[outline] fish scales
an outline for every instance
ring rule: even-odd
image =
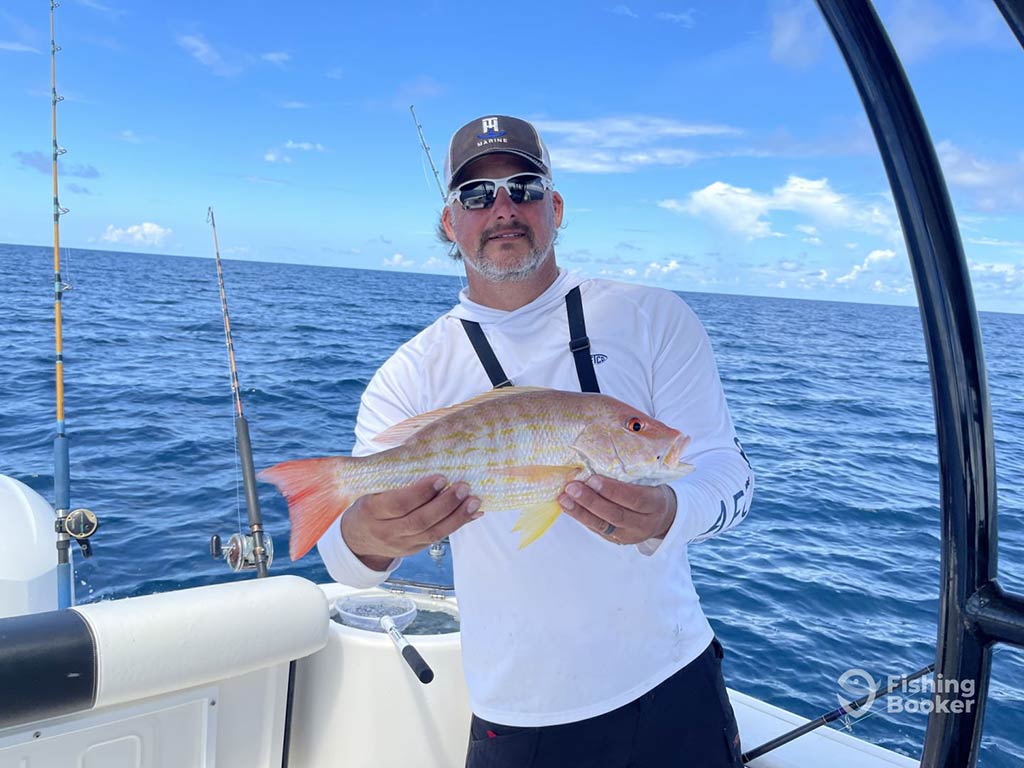
[[[465,481],[485,512],[521,511],[513,531],[520,531],[520,549],[544,533],[561,512],[556,499],[567,482],[597,473],[621,480],[651,485],[680,477],[693,468],[680,460],[689,438],[630,405],[601,394],[567,392],[531,387],[514,387],[487,392],[465,402],[415,417],[392,427],[377,436],[377,443],[394,446],[366,457],[333,457],[285,462],[263,471],[260,477],[276,484],[288,500],[292,526],[291,553],[294,560],[303,555],[333,522],[360,496],[402,488],[430,474],[441,474],[451,483]]]
[[[586,409],[553,411],[550,407],[537,406],[545,397],[524,397],[515,402],[497,400],[485,407],[462,412],[424,427],[393,453],[375,454],[377,461],[367,462],[364,489],[380,491],[403,487],[427,474],[442,473],[452,482],[463,481],[468,483],[486,511],[512,509],[550,500],[566,481],[560,477],[532,481],[502,472],[505,467],[558,466],[579,465],[579,477],[590,475],[571,446],[572,440],[588,423]]]

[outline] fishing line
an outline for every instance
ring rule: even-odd
[[[237,433],[232,428],[233,452],[234,468],[233,477],[236,499],[236,516],[237,532],[242,535],[241,506],[240,484],[241,472]],[[223,328],[224,336],[224,341],[226,346],[230,346],[229,330],[226,324]],[[229,357],[227,369],[229,380],[233,385],[234,379],[232,372],[232,367],[230,358]],[[229,408],[233,413],[234,410],[234,391],[232,391]],[[234,413],[231,414],[232,423],[234,419]]]
[[[423,177],[424,185],[428,188],[430,185],[430,180],[428,176],[428,167],[425,158],[421,157],[421,170]]]
[[[62,272],[64,280],[62,288],[63,292],[70,292],[74,287],[74,283],[71,272],[70,255],[71,251],[69,247],[65,246],[63,249],[63,263]]]
[[[237,533],[242,534],[241,507],[240,484],[241,473],[237,435],[232,428],[233,451],[234,469],[233,477],[236,496],[236,511]],[[234,417],[232,416],[232,422]]]
[[[422,149],[432,171],[436,185],[442,201],[443,206],[446,200],[445,192],[438,172],[431,155],[429,146],[426,141],[421,125],[415,113],[414,105],[410,105],[410,110],[418,135]],[[457,274],[460,286],[460,291],[466,288],[464,277],[461,272]],[[453,253],[452,249],[456,247],[454,243],[449,247],[449,256]],[[421,165],[425,176],[426,170],[422,163],[422,157],[421,159]]]

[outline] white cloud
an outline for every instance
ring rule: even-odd
[[[282,153],[275,149],[271,149],[266,152],[263,159],[269,163],[282,163],[286,164],[292,162],[291,157]]]
[[[94,0],[77,0],[78,4],[92,9],[108,15],[114,18],[121,16],[124,12],[123,11],[112,8]]]
[[[823,220],[838,223],[849,219],[852,213],[847,200],[840,194],[831,189],[827,178],[815,179],[808,179],[793,175],[788,177],[784,186],[776,188],[773,192],[772,208],[804,212]]]
[[[409,268],[414,266],[415,262],[400,253],[395,253],[394,255],[383,259],[383,265],[387,267],[398,268]]]
[[[130,143],[137,144],[142,143],[142,139],[130,129],[127,129],[120,131],[119,136],[120,140]]]
[[[871,285],[871,290],[876,293],[887,294],[892,294],[903,295],[908,293],[912,287],[905,282],[895,283],[887,283],[879,279],[875,279]]]
[[[392,103],[396,106],[403,106],[406,110],[410,104],[440,96],[445,92],[445,87],[438,81],[426,75],[419,75],[411,80],[404,82],[398,88]]]
[[[633,267],[625,267],[620,269],[608,268],[602,268],[598,270],[598,276],[620,279],[631,279],[636,278],[639,273],[637,269]],[[597,259],[596,261],[603,263],[605,260]]]
[[[437,270],[444,271],[454,271],[455,262],[449,258],[440,258],[435,256],[431,256],[422,264],[421,269],[425,271],[433,271]]]
[[[1024,157],[1013,161],[1000,163],[980,158],[958,147],[949,141],[941,141],[935,148],[947,182],[952,186],[964,189],[973,197],[974,204],[981,210],[1024,209]]]
[[[295,100],[286,100],[288,101],[281,102],[279,106],[284,109],[295,110],[304,109],[308,108],[308,104],[304,102]]]
[[[628,172],[632,169],[624,163],[619,161],[615,155],[605,152],[566,148],[550,149],[552,160],[552,164],[557,170],[564,171],[586,173],[615,173]]]
[[[795,229],[805,235],[801,240],[806,243],[813,245],[822,245],[823,241],[818,235],[817,229],[815,226],[807,225],[796,225]]]
[[[532,121],[547,139],[554,168],[565,171],[589,173],[628,173],[642,167],[657,165],[672,166],[686,166],[706,157],[720,156],[724,153],[708,153],[685,147],[676,146],[679,142],[700,137],[714,137],[740,135],[742,131],[729,125],[692,123],[666,118],[641,115],[601,117],[593,120],[550,120],[540,119]]]
[[[771,44],[771,58],[775,61],[792,68],[806,68],[816,62],[823,48],[824,32],[824,23],[809,4],[805,3],[776,11],[772,17]]]
[[[1024,241],[1009,241],[986,237],[981,237],[977,238],[968,238],[966,242],[973,244],[997,247],[1016,248],[1024,248]]]
[[[626,5],[620,4],[611,9],[611,13],[618,15],[626,16],[632,18],[639,18],[639,16]]]
[[[700,153],[686,149],[653,149],[649,150],[632,152],[620,156],[621,161],[630,166],[637,167],[651,165],[676,165],[687,166],[703,157]]]
[[[990,45],[1003,39],[1006,31],[1003,20],[993,3],[963,2],[943,5],[930,0],[897,0],[886,4],[887,8],[879,11],[900,58],[906,63],[917,61],[939,51],[948,54],[951,49],[974,45]]]
[[[241,177],[246,181],[255,184],[280,186],[282,185],[287,186],[289,183],[278,179],[274,179],[253,175],[248,175]]]
[[[280,149],[276,147],[267,150],[264,155],[264,160],[269,163],[284,164],[292,163],[293,159],[285,150],[304,152],[326,152],[326,147],[318,142],[307,142],[309,141],[298,142],[288,139]]]
[[[693,28],[696,22],[694,16],[695,10],[691,8],[683,12],[679,13],[660,12],[655,15],[657,19],[675,23],[686,28]]]
[[[28,45],[17,42],[12,42],[0,41],[0,50],[12,52],[21,52],[38,54],[42,52]]]
[[[286,149],[305,151],[314,151],[323,152],[326,150],[325,146],[320,143],[306,142],[296,142],[289,139],[284,145]]]
[[[827,178],[809,179],[793,175],[788,177],[785,184],[765,194],[719,181],[691,193],[687,201],[671,199],[660,201],[658,206],[675,212],[707,217],[723,228],[736,232],[750,239],[785,236],[773,230],[767,216],[772,211],[789,211],[811,216],[823,224],[838,228],[854,229],[898,240],[900,232],[892,213],[883,209],[876,203],[861,203],[832,189]]]
[[[895,251],[886,249],[879,249],[871,251],[862,263],[854,265],[848,273],[835,279],[835,284],[841,284],[851,283],[856,280],[860,274],[866,271],[873,266],[893,259],[896,255]]]
[[[699,216],[706,216],[729,229],[743,235],[749,239],[758,239],[768,237],[782,237],[780,233],[773,232],[768,222],[762,219],[770,208],[771,201],[768,197],[756,194],[751,189],[732,186],[723,182],[714,182],[709,186],[691,193],[689,202],[683,202],[671,199],[658,202],[658,206],[667,210]]]
[[[1024,264],[1015,264],[1003,262],[999,263],[987,263],[970,261],[969,266],[972,282],[976,285],[986,287],[990,289],[1013,290],[1024,288]]]
[[[950,182],[957,185],[970,188],[983,188],[989,185],[998,171],[993,165],[977,158],[956,146],[948,140],[943,140],[935,147],[946,178]]]
[[[821,269],[814,273],[809,273],[798,278],[797,285],[804,290],[815,290],[819,289],[828,282],[829,276],[828,270]]]
[[[234,75],[241,71],[240,67],[227,63],[218,51],[201,35],[184,35],[177,38],[178,45],[186,51],[197,61],[205,66],[218,76],[227,77]]]
[[[545,137],[556,135],[569,144],[606,148],[636,147],[648,144],[654,139],[685,138],[700,136],[736,135],[742,133],[739,129],[726,125],[689,123],[668,118],[636,115],[630,116],[600,118],[590,121],[546,120],[540,119],[532,122]]]
[[[671,259],[665,264],[657,262],[651,262],[645,270],[644,275],[645,279],[655,276],[664,277],[680,269],[680,263],[675,259]]]
[[[263,60],[278,66],[282,66],[290,61],[290,55],[288,53],[279,51],[269,52],[261,54],[260,58]]]
[[[159,246],[172,234],[172,230],[150,222],[145,222],[141,224],[132,225],[125,228],[116,228],[109,224],[101,238],[105,241],[120,244]]]

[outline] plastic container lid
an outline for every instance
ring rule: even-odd
[[[334,601],[333,611],[344,625],[370,631],[381,632],[380,619],[385,616],[390,616],[400,632],[416,618],[417,609],[415,604],[409,597],[382,595],[351,595]]]

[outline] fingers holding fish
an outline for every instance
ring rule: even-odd
[[[432,476],[398,489],[360,497],[342,516],[341,530],[345,542],[353,552],[367,563],[385,558],[392,559],[414,554],[479,516],[479,499],[469,496],[469,488],[464,482],[449,486],[442,476]]]
[[[404,533],[411,539],[426,536],[427,540],[424,546],[435,541],[480,515],[480,499],[470,496],[470,489],[467,483],[459,482],[445,488],[434,498],[409,512],[402,521]],[[438,537],[432,538],[435,529],[441,530],[451,525],[451,530],[446,530]]]
[[[404,487],[370,495],[375,500],[373,507],[378,518],[405,518],[412,510],[422,507],[450,487],[447,480],[443,475],[430,475],[414,482]]]
[[[466,524],[482,516],[484,512],[480,507],[481,503],[478,498],[470,496],[463,499],[456,509],[449,515],[438,522],[425,532],[426,542],[425,546],[441,540]]]
[[[635,544],[651,538],[663,537],[674,521],[676,509],[675,494],[669,486],[648,486],[625,483],[610,478],[594,476],[585,483],[575,482],[567,484],[565,493],[559,496],[559,503],[567,514],[600,536],[617,544]]]

